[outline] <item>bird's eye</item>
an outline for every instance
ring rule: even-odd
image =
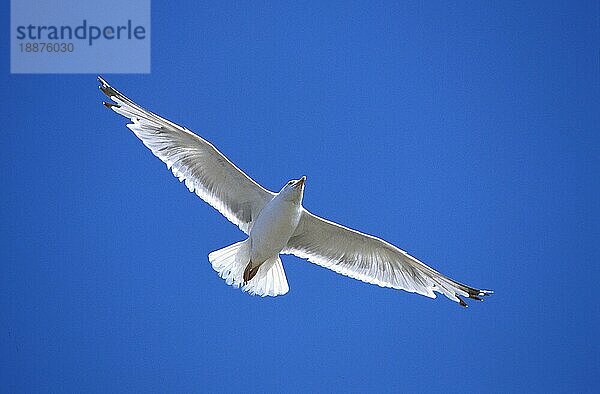
[[[290,185],[294,182],[292,181],[290,181],[289,180],[288,185]]]

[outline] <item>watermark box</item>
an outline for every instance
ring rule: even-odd
[[[100,1],[84,0],[62,0],[58,1],[44,0],[11,0],[11,73],[150,73],[151,49],[150,41],[151,25],[150,0],[104,0]]]

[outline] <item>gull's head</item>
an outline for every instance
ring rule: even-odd
[[[306,177],[307,176],[303,176],[299,179],[291,180],[284,185],[280,192],[280,196],[281,195],[287,200],[299,203],[302,201],[303,194]]]

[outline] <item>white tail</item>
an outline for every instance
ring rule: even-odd
[[[245,240],[210,253],[208,257],[214,270],[218,272],[219,276],[225,280],[227,284],[236,287],[241,287],[243,291],[247,292],[252,295],[269,296],[275,296],[284,294],[288,292],[289,288],[283,267],[279,256],[266,260],[260,267],[256,275],[248,282],[244,284],[243,276],[244,271],[250,260],[250,252],[249,243]]]

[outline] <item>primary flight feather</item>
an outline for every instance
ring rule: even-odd
[[[127,126],[189,189],[215,208],[249,236],[244,240],[209,254],[209,259],[213,267],[226,282],[249,293],[264,296],[275,296],[287,293],[289,289],[279,254],[293,254],[344,275],[377,285],[414,292],[433,298],[436,291],[465,307],[464,297],[479,300],[493,292],[464,285],[445,276],[386,241],[351,229],[316,216],[303,208],[302,201],[306,177],[289,181],[277,194],[265,189],[239,169],[210,143],[185,128],[144,109],[112,87],[99,76],[100,88],[111,100],[103,105],[132,120]]]

